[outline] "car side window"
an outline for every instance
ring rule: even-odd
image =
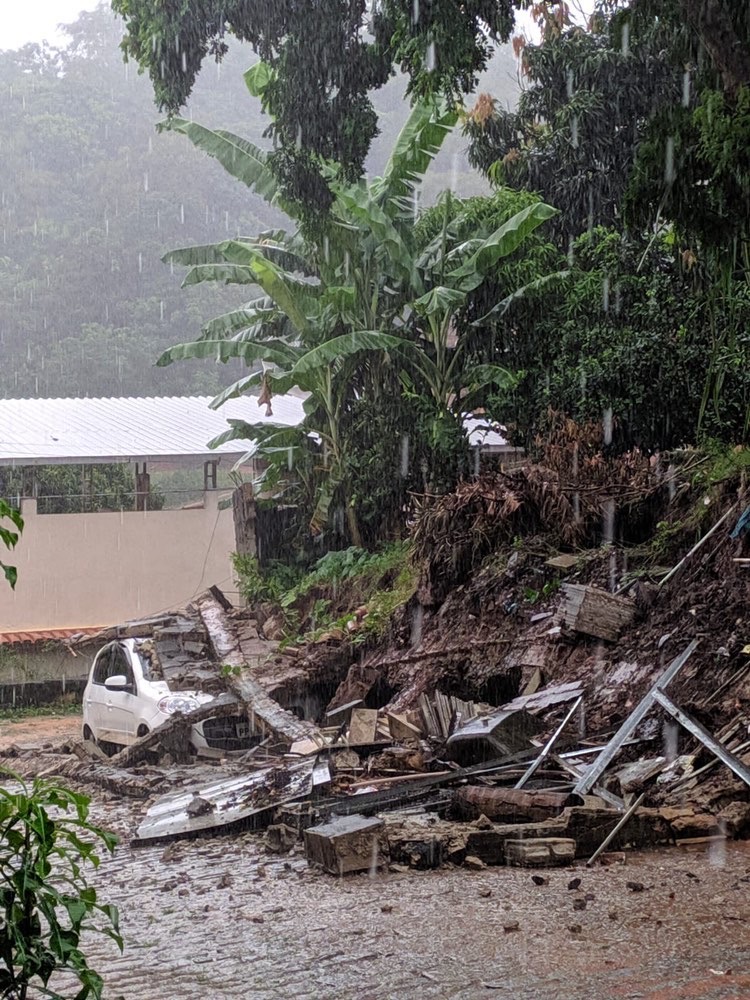
[[[115,647],[111,645],[106,647],[99,653],[94,673],[92,680],[94,684],[104,685],[105,680],[114,674],[110,670],[110,665],[112,658],[112,654]]]
[[[133,672],[129,657],[125,651],[121,646],[117,645],[113,647],[109,676],[124,675],[127,679],[127,683],[129,688],[134,691],[135,687],[135,681]]]
[[[107,678],[123,674],[127,679],[128,687],[134,690],[135,684],[132,668],[126,652],[117,644],[113,644],[104,649],[99,656],[93,678],[93,683],[103,685]]]

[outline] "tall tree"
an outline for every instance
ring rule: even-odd
[[[159,107],[173,114],[186,102],[204,59],[210,54],[220,60],[227,51],[227,34],[250,44],[272,70],[262,101],[271,118],[268,130],[276,142],[271,164],[288,197],[301,203],[317,219],[331,206],[333,199],[324,164],[335,163],[339,181],[352,182],[362,174],[366,154],[379,128],[370,93],[384,84],[398,65],[409,75],[409,92],[416,98],[440,94],[451,102],[475,87],[478,73],[486,67],[495,40],[506,41],[512,31],[515,6],[528,6],[525,0],[405,0],[329,0],[323,4],[318,0],[202,0],[198,3],[166,5],[157,0],[112,0],[113,8],[125,18],[127,33],[122,48],[149,72]]]
[[[420,252],[415,241],[414,213],[415,193],[428,166],[456,120],[456,112],[431,101],[419,101],[399,136],[382,177],[350,185],[333,180],[334,203],[317,240],[278,231],[261,236],[171,252],[168,260],[190,266],[186,284],[208,280],[260,286],[266,296],[207,324],[202,339],[169,349],[160,360],[160,365],[187,358],[241,358],[247,363],[264,365],[218,396],[212,406],[260,385],[260,401],[272,405],[272,396],[296,387],[308,393],[307,420],[296,436],[296,455],[308,457],[311,431],[322,441],[324,478],[316,483],[317,500],[311,523],[316,531],[326,525],[334,494],[343,500],[352,539],[357,545],[362,537],[354,504],[356,456],[345,433],[359,401],[373,396],[372,366],[389,354],[402,371],[401,381],[427,406],[433,449],[439,455],[445,433],[466,445],[460,421],[468,392],[508,378],[510,373],[496,365],[474,366],[456,319],[471,295],[505,258],[555,212],[537,199],[497,227],[466,233],[465,219],[451,216],[448,198],[442,228]],[[255,191],[294,214],[297,203],[288,204],[263,151],[230,132],[210,130],[194,122],[176,120],[171,124]],[[232,428],[223,438],[262,439],[265,455],[283,464],[289,459],[293,434],[285,430],[230,421]],[[247,74],[252,89],[266,86],[268,77],[262,64]]]

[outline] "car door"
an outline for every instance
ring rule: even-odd
[[[101,649],[95,659],[90,680],[85,693],[85,721],[89,726],[95,738],[99,740],[113,741],[113,734],[110,730],[111,720],[108,705],[110,693],[105,686],[105,680],[112,675],[110,668],[113,651],[116,644],[109,644]]]
[[[133,741],[136,728],[135,721],[135,682],[129,658],[123,647],[118,643],[111,643],[100,651],[96,659],[86,694],[86,717],[96,739],[118,744],[125,745]],[[106,686],[107,679],[118,675],[125,676],[127,684],[124,689],[113,689]]]
[[[137,728],[136,714],[137,710],[137,693],[133,669],[128,653],[119,643],[113,644],[108,670],[108,677],[122,676],[126,677],[126,687],[117,689],[105,687],[108,728],[112,735],[108,738],[113,742],[127,746],[135,740]]]

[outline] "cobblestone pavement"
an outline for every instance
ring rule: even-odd
[[[750,1000],[750,843],[713,844],[701,849],[676,848],[627,856],[627,863],[589,871],[584,867],[546,871],[550,884],[536,887],[528,871],[504,868],[352,876],[338,879],[309,869],[299,853],[283,859],[265,852],[260,834],[227,835],[133,849],[127,843],[145,808],[102,791],[92,801],[93,820],[119,833],[122,844],[94,875],[101,899],[120,906],[125,949],[121,956],[111,942],[91,936],[86,946],[92,965],[105,975],[105,1000],[370,1000],[473,1000],[484,997],[519,1000]],[[566,888],[574,874],[583,880],[577,893]],[[644,891],[629,891],[627,881],[643,883]],[[574,899],[585,899],[585,910],[574,909]]]
[[[696,852],[678,848],[628,857],[627,863],[604,868],[549,871],[549,885],[535,886],[528,871],[507,868],[350,876],[340,879],[312,871],[298,854],[284,860],[265,853],[260,835],[242,834],[143,848],[121,847],[97,874],[101,898],[120,905],[126,948],[121,957],[108,942],[91,941],[91,963],[105,974],[107,1000],[328,1000],[471,1000],[485,996],[521,1000],[606,1000],[617,998],[722,1000],[750,998],[750,876],[750,851],[745,843]],[[121,804],[104,814],[120,827],[128,820]],[[574,873],[583,878],[579,892],[570,892],[566,886]],[[574,910],[573,899],[589,893],[585,910]],[[644,891],[629,891],[627,881],[642,882]]]

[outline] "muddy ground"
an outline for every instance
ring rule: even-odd
[[[423,874],[382,873],[338,879],[310,870],[299,852],[283,859],[266,853],[260,834],[213,837],[143,848],[128,847],[128,837],[145,807],[102,792],[93,799],[94,819],[121,834],[121,845],[94,876],[102,899],[120,906],[125,949],[121,957],[111,943],[91,938],[88,949],[93,966],[104,973],[107,1000],[353,1000],[469,1000],[490,995],[515,1000],[605,1000],[611,998],[733,1000],[750,997],[750,844],[724,842],[628,855],[626,861],[590,871],[581,867],[548,871],[549,885],[536,886],[525,869],[493,868],[477,872],[450,868]],[[32,743],[77,730],[77,718],[28,720],[0,726],[0,745]],[[577,891],[567,889],[571,877],[583,880]],[[641,883],[642,891],[629,890],[627,882]]]

